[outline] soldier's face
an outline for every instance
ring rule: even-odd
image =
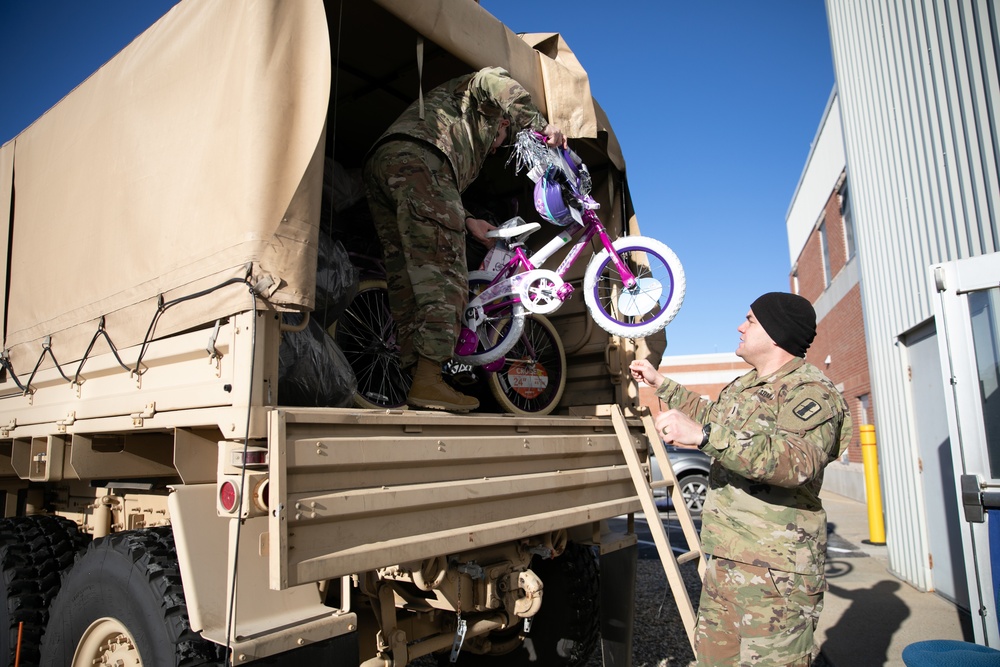
[[[751,311],[747,313],[746,320],[737,328],[742,337],[735,353],[753,366],[756,359],[760,360],[775,346],[773,341]]]
[[[500,124],[497,136],[492,145],[491,149],[491,153],[495,153],[498,148],[507,140],[509,121],[503,119]]]

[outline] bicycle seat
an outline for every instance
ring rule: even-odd
[[[490,238],[501,238],[507,240],[523,235],[531,234],[541,228],[540,223],[534,222],[508,227],[500,228],[487,232],[486,236]]]

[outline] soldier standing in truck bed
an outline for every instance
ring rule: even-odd
[[[417,407],[467,412],[478,407],[478,401],[451,388],[441,378],[442,363],[451,359],[461,326],[461,316],[468,299],[468,278],[465,263],[465,231],[486,244],[493,242],[485,234],[494,226],[467,213],[462,204],[461,194],[476,178],[486,157],[504,143],[508,136],[529,127],[545,134],[550,145],[567,145],[561,130],[548,124],[523,87],[501,68],[486,68],[442,84],[411,105],[378,140],[365,161],[364,178],[374,224],[384,248],[391,311],[399,332],[402,368],[415,368],[407,403]]]
[[[713,404],[658,373],[647,360],[637,360],[630,365],[633,377],[657,388],[656,394],[670,409],[656,417],[656,425],[667,442],[704,451],[714,459],[710,470],[710,487],[702,515],[701,537],[708,562],[699,609],[695,651],[698,666],[804,667],[810,665],[814,631],[822,608],[825,589],[826,515],[819,497],[825,466],[838,457],[852,437],[852,422],[846,403],[831,381],[803,358],[815,335],[816,313],[807,299],[793,294],[769,293],[757,298],[739,329],[742,337],[736,353],[755,368],[723,389]]]

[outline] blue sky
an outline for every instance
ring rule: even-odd
[[[623,148],[631,193],[643,234],[657,238],[675,250],[684,266],[688,285],[684,306],[667,331],[668,355],[734,351],[740,338],[736,331],[750,303],[764,291],[788,291],[789,255],[785,231],[785,216],[834,82],[824,0],[633,0],[615,3],[593,0],[552,0],[541,4],[524,0],[482,0],[481,4],[516,32],[560,32],[590,75],[592,91],[608,115]],[[1,0],[0,5],[0,144],[12,138],[175,4],[174,0]]]

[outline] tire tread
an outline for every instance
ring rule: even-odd
[[[3,635],[0,641],[0,659],[13,666],[17,650],[18,632],[21,627],[20,666],[38,665],[41,639],[48,620],[50,604],[60,589],[62,571],[71,565],[76,553],[84,549],[89,537],[79,532],[75,523],[67,519],[52,515],[35,515],[24,517],[10,517],[0,520],[0,573],[5,589],[1,597],[6,607],[0,613],[0,618],[4,619]]]
[[[91,543],[88,549],[77,556],[76,565],[80,566],[84,560],[102,561],[109,552],[114,552],[131,564],[132,575],[143,579],[156,600],[160,601],[157,613],[161,618],[174,660],[173,667],[191,667],[224,664],[224,648],[207,640],[191,629],[171,527],[155,527],[147,529],[117,533]],[[79,637],[52,637],[53,646],[49,647],[49,635],[43,637],[41,649],[43,664],[57,664],[65,646],[79,640]],[[58,617],[64,626],[68,616],[72,616],[71,600],[63,600],[63,596],[57,596],[52,605],[53,621]],[[74,567],[64,574],[62,590],[66,591],[75,588],[66,583],[74,574]],[[152,664],[160,664],[154,656]]]

